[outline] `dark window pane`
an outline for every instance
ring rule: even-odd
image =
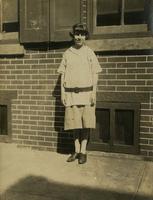
[[[105,26],[116,25],[120,25],[121,19],[121,4],[122,6],[121,0],[97,0],[97,26]]]
[[[7,32],[14,32],[19,31],[18,16],[19,15],[18,10],[18,0],[2,0],[2,31]]]
[[[145,5],[145,0],[125,0],[125,6],[124,21],[125,24],[141,24],[145,23],[145,15],[144,11]]]
[[[134,143],[134,111],[130,110],[116,110],[115,113],[115,142],[116,144],[133,145]]]
[[[104,143],[108,143],[110,139],[110,110],[108,109],[103,109],[100,108],[96,109],[96,119],[97,117],[96,126],[96,130],[94,134],[96,135],[94,137],[95,141],[103,142]]]
[[[18,23],[15,22],[13,23],[3,23],[2,30],[6,32],[17,32],[19,29],[19,23],[17,22]]]
[[[8,134],[7,131],[7,106],[5,105],[0,105],[0,135],[7,135]]]

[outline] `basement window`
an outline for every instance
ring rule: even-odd
[[[15,91],[6,91],[0,90],[0,98],[1,96],[0,101],[0,142],[11,142],[12,140],[12,116],[11,109],[12,103],[12,99],[16,99],[17,97],[17,92]]]
[[[7,119],[7,105],[0,105],[0,135],[8,135],[8,131],[7,124],[8,124]]]
[[[4,97],[5,95],[0,99],[0,142],[11,142],[11,104],[10,100],[9,100]],[[3,93],[2,94],[3,96]]]
[[[139,147],[138,143],[139,139],[139,125],[140,121],[139,117],[140,109],[140,104],[138,103],[132,102],[97,102],[96,115],[96,129],[92,130],[91,131],[89,146],[90,150],[108,151],[113,152],[128,153],[135,154],[139,153]]]

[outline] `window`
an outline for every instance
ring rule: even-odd
[[[88,12],[92,13],[90,20],[90,26],[91,24],[93,34],[121,33],[130,32],[147,32],[147,17],[146,15],[147,11],[146,11],[148,0],[91,0],[89,6],[90,4],[90,11]]]
[[[71,30],[73,25],[79,22],[81,22],[81,0],[27,0],[20,0],[20,42],[23,43],[27,43],[32,42],[30,43],[39,42],[53,42],[66,41],[71,40],[71,36],[70,38],[69,33]]]
[[[97,26],[105,26],[116,25],[135,24],[144,24],[145,22],[144,8],[145,6],[145,0],[114,0],[97,0],[96,5],[97,6],[96,23]]]
[[[18,9],[19,11],[18,4],[18,0],[0,0],[0,55],[15,54],[23,54],[24,50],[22,46],[19,43],[19,14]]]
[[[12,138],[12,118],[11,109],[12,103],[12,99],[16,99],[17,97],[17,92],[15,91],[0,91],[0,97],[1,95],[0,102],[0,142],[11,142]]]
[[[4,37],[3,38],[7,37],[4,35],[8,33],[15,33],[19,31],[18,13],[18,0],[0,0],[0,14],[1,12],[0,21],[0,30],[2,35],[3,33]],[[12,34],[8,34],[10,35]],[[15,37],[15,34],[14,35]]]
[[[91,131],[89,145],[89,149],[94,150],[106,151],[115,152],[134,153],[134,154],[139,152],[138,139],[139,141],[139,111],[140,107],[139,103],[131,102],[109,102],[97,101],[96,112],[96,129],[92,130]]]
[[[8,123],[7,120],[7,105],[0,105],[0,135],[8,135],[7,124]]]
[[[17,32],[19,30],[18,19],[18,0],[1,0],[1,31],[4,32]]]

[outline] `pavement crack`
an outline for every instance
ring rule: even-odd
[[[145,163],[143,168],[144,169],[140,170],[139,177],[140,177],[136,190],[133,195],[132,199],[130,200],[135,200],[135,199],[137,195],[143,180],[144,176],[145,176],[145,172],[147,167],[147,163]]]

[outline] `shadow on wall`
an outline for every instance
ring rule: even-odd
[[[60,76],[59,76],[54,89],[53,94],[52,94],[55,99],[55,119],[54,124],[55,132],[57,132],[57,152],[60,153],[65,154],[70,153],[74,151],[74,148],[72,136],[72,132],[70,131],[64,131],[64,111],[65,111],[64,107],[61,102],[61,93],[60,80]]]
[[[139,196],[132,194],[120,193],[116,191],[112,191],[100,189],[92,188],[90,187],[72,185],[59,183],[54,181],[50,181],[43,177],[33,176],[28,176],[24,178],[23,178],[13,185],[3,193],[2,192],[0,200],[95,200],[93,199],[100,200],[152,200],[153,198],[153,197],[145,196]]]

